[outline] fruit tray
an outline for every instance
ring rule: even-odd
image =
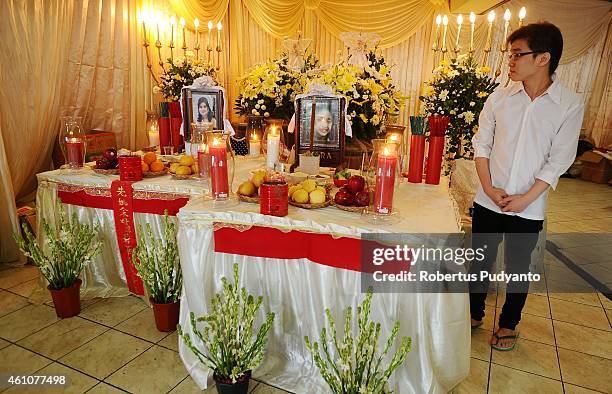
[[[92,170],[96,173],[106,175],[118,175],[119,173],[119,168],[111,169],[106,169],[92,168]]]
[[[328,196],[326,201],[322,203],[313,204],[307,203],[298,203],[293,201],[289,201],[289,204],[300,208],[309,209],[315,209],[324,208],[330,205],[331,205],[332,201],[331,197]]]
[[[237,193],[238,199],[241,201],[259,204],[260,202],[260,198],[257,194],[257,196],[246,196],[239,193]]]
[[[168,168],[164,168],[164,170],[155,172],[149,171],[147,171],[143,172],[143,177],[147,178],[156,177],[164,175],[168,172]]]
[[[350,212],[354,212],[359,213],[363,212],[367,207],[361,206],[345,206],[337,204],[334,203],[335,207],[342,210]]]
[[[188,180],[196,177],[192,174],[188,175],[185,175],[171,174],[172,178],[176,179],[177,180]]]

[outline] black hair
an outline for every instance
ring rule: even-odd
[[[520,39],[526,40],[531,51],[542,53],[550,53],[549,74],[552,75],[557,68],[563,51],[563,38],[560,29],[556,26],[543,20],[542,22],[532,23],[515,30],[507,39],[507,43],[511,43]]]
[[[208,100],[204,97],[200,97],[198,101],[197,107],[198,109],[198,117],[197,121],[202,123],[203,119],[202,116],[199,110],[201,104],[204,103],[208,109],[207,122],[211,122],[213,118],[213,112],[209,104]]]

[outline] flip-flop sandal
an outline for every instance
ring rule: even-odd
[[[471,324],[471,329],[475,329],[480,327],[484,324],[483,321],[478,321],[480,322],[474,325]]]
[[[510,335],[500,336],[496,333],[492,334],[498,341],[502,339],[515,339],[511,346],[505,347],[500,346],[496,344],[491,344],[491,347],[496,350],[501,351],[510,351],[514,349],[518,341],[519,336],[519,332],[514,335]]]

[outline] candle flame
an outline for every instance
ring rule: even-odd
[[[443,25],[446,26],[448,25],[449,20],[447,15],[444,15],[442,21]]]
[[[182,17],[180,19],[180,23],[182,27],[185,27],[186,23],[185,19]]]
[[[197,19],[199,18],[195,18],[194,21],[195,28],[198,29],[200,24],[199,20]]]
[[[218,30],[222,30],[222,26],[221,22],[218,22],[217,24],[217,28]]]
[[[212,145],[215,146],[221,146],[221,139],[219,137],[215,137],[212,142]]]
[[[495,19],[495,11],[493,10],[491,10],[488,15],[488,19],[487,17],[489,23],[493,23],[493,22]]]
[[[523,5],[523,8],[522,6],[519,12],[519,20],[521,20],[521,21],[525,18],[526,14],[526,9]]]
[[[386,147],[384,147],[383,150],[383,156],[389,156],[389,152],[390,153],[388,148]]]
[[[212,21],[208,21],[207,28],[208,26],[208,30],[211,30],[213,28],[213,24]]]
[[[172,25],[176,25],[176,20],[175,16],[171,16],[170,19],[170,24]]]
[[[470,12],[469,18],[470,22],[470,23],[474,24],[476,19],[476,16],[474,12]]]
[[[457,24],[460,25],[463,23],[463,18],[462,14],[459,14],[457,17]]]
[[[440,25],[442,20],[442,17],[439,13],[436,18],[436,24],[439,26]]]
[[[509,9],[506,9],[504,13],[504,19],[507,23],[509,21],[511,17],[511,13]]]
[[[391,134],[389,137],[390,140],[393,141],[399,141],[400,138],[398,134]]]
[[[255,133],[253,133],[252,136],[252,141],[257,141],[258,139],[258,135]]]

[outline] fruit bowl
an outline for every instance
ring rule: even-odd
[[[118,175],[119,173],[119,168],[108,169],[96,168],[95,167],[91,169],[96,173],[106,175]]]
[[[148,178],[161,176],[165,175],[168,171],[168,168],[164,168],[164,170],[160,171],[152,172],[154,171],[144,171],[143,173],[143,177]]]
[[[294,201],[290,200],[289,199],[289,204],[300,208],[309,209],[316,209],[328,207],[332,202],[331,196],[327,196],[326,201],[322,203],[298,203]]]
[[[333,205],[337,208],[345,211],[352,212],[360,213],[364,211],[367,207],[368,206],[356,206],[352,205],[350,206],[346,206],[334,203]]]
[[[191,179],[195,177],[193,174],[186,175],[182,175],[176,174],[172,173],[174,174],[171,174],[172,178],[178,180],[186,180]]]
[[[259,204],[260,200],[260,199],[259,195],[249,196],[244,195],[239,193],[236,193],[238,197],[239,200],[242,201],[246,202]]]

